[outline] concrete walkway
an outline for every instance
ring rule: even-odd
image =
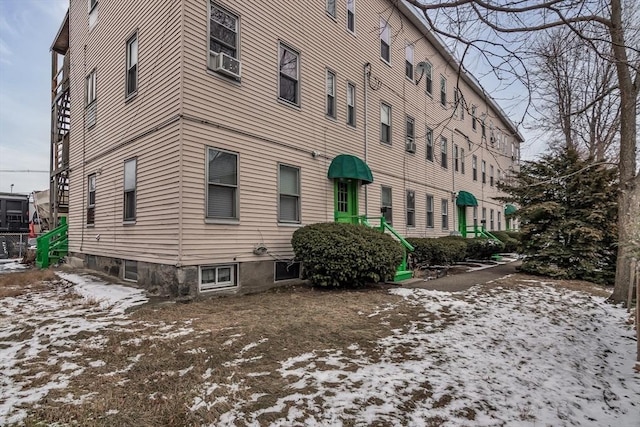
[[[486,283],[490,281],[498,279],[508,275],[516,273],[516,267],[520,265],[522,261],[517,261],[508,263],[496,265],[496,266],[479,270],[442,277],[437,279],[425,280],[421,278],[411,279],[402,283],[402,287],[452,292],[465,291],[473,286]]]

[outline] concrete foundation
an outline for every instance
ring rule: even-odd
[[[275,264],[273,260],[267,261],[237,263],[237,286],[199,292],[199,266],[177,266],[137,261],[137,278],[136,285],[146,290],[150,295],[174,298],[190,298],[257,293],[265,291],[273,287],[301,283],[301,279],[294,279],[275,282],[274,278]],[[68,263],[73,267],[82,267],[100,272],[124,280],[124,259],[85,254],[69,254]]]

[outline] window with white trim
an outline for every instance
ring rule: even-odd
[[[387,144],[391,144],[391,106],[383,103],[381,105],[381,130],[380,134],[381,142]]]
[[[392,225],[393,219],[392,194],[392,188],[383,186],[381,188],[381,213],[385,220],[388,224]]]
[[[138,85],[138,35],[137,32],[127,41],[126,48],[126,87],[125,96],[128,97],[137,93]]]
[[[477,157],[478,156],[474,155],[472,157],[472,175],[473,181],[477,181]]]
[[[89,30],[90,30],[96,25],[98,18],[98,0],[88,0],[88,4],[89,26]]]
[[[433,92],[433,85],[432,64],[427,61],[425,62],[424,73],[426,88],[426,92],[429,96],[433,96],[432,90]]]
[[[199,270],[200,275],[199,286],[199,291],[202,292],[212,290],[236,287],[237,285],[237,264],[230,264],[226,265],[221,265],[201,266]]]
[[[95,125],[97,121],[97,73],[95,68],[87,75],[85,85],[85,97],[86,119],[85,117],[86,126],[89,128]]]
[[[473,131],[476,131],[477,129],[477,107],[474,105],[472,105],[471,113],[472,115],[472,127]]]
[[[482,209],[482,215],[481,220],[482,228],[485,229],[486,229],[486,209],[484,206]]]
[[[281,164],[279,166],[279,215],[278,220],[282,223],[300,223],[301,207],[300,174],[300,168]]]
[[[434,199],[433,195],[426,194],[426,228],[434,228]]]
[[[124,166],[124,190],[123,213],[123,221],[135,221],[136,217],[136,199],[137,177],[137,158],[126,160]]]
[[[475,206],[473,208],[473,222],[474,228],[477,228],[478,224],[478,208],[479,207]]]
[[[449,228],[448,213],[448,206],[449,204],[448,199],[442,199],[441,202],[441,210],[442,226],[442,230],[448,230]]]
[[[388,22],[384,18],[380,18],[380,55],[382,59],[388,63],[390,63],[390,35],[391,31]]]
[[[206,218],[213,219],[220,219],[235,220],[239,218],[238,211],[238,154],[209,147],[208,147],[207,150],[207,183]]]
[[[327,116],[332,118],[336,118],[336,78],[335,73],[329,70],[326,70],[326,108],[325,112]]]
[[[95,213],[96,191],[96,174],[92,174],[88,176],[88,183],[87,188],[88,188],[87,198],[87,202],[86,225],[93,225],[95,222]]]
[[[490,186],[494,186],[494,166],[492,165],[490,165],[490,173],[489,178]]]
[[[494,229],[494,209],[490,209],[490,230],[493,231]]]
[[[485,184],[486,182],[486,161],[482,160],[481,163],[481,169],[482,183]]]
[[[236,59],[240,59],[239,52],[239,17],[218,5],[211,1],[210,6],[209,52],[214,57],[221,53],[225,54]]]
[[[355,85],[349,82],[347,85],[347,124],[356,127],[355,97],[356,95]]]
[[[465,174],[465,152],[464,148],[460,148],[460,170],[461,174]]]
[[[355,0],[347,0],[347,28],[350,32],[355,33]]]
[[[446,137],[442,136],[441,137],[441,166],[444,168],[448,168],[448,142]]]
[[[433,151],[434,153],[433,146],[433,130],[427,127],[426,132],[426,159],[429,161],[433,161],[433,156],[434,158]]]
[[[500,211],[497,211],[497,230],[500,231],[501,231],[502,227],[502,215]]]
[[[406,223],[407,227],[415,227],[416,223],[415,222],[415,192],[412,190],[406,190]]]
[[[336,16],[336,0],[326,0],[326,13],[335,18]]]
[[[440,102],[442,106],[446,107],[447,103],[447,84],[446,79],[445,77],[441,75],[440,78]]]
[[[454,170],[457,172],[459,172],[459,148],[457,144],[454,144]]]
[[[281,43],[279,46],[279,99],[297,106],[301,105],[300,104],[299,63],[300,63],[300,57],[299,53]]]
[[[407,78],[413,81],[414,77],[414,45],[406,41],[405,52],[405,74]]]
[[[415,153],[416,149],[415,140],[415,122],[414,117],[406,116],[406,151],[410,153]]]

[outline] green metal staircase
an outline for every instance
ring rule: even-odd
[[[400,242],[403,247],[404,251],[403,259],[401,263],[397,268],[394,278],[394,282],[399,282],[413,277],[413,271],[408,269],[408,253],[414,251],[414,247],[389,224],[386,221],[384,217],[368,217],[364,215],[357,217],[359,223],[369,227],[376,228],[383,233],[388,231],[391,234]],[[375,226],[371,224],[370,220],[379,220],[379,226]]]
[[[66,217],[60,217],[60,225],[56,228],[42,235],[37,238],[36,261],[36,266],[39,268],[48,268],[50,265],[58,263],[59,260],[68,254],[68,226]]]

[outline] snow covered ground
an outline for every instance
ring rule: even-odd
[[[154,372],[154,376],[171,375],[178,381],[196,376],[197,382],[182,409],[193,413],[204,410],[220,415],[213,425],[336,426],[347,425],[476,426],[593,426],[640,427],[640,376],[634,373],[636,343],[626,310],[604,303],[604,298],[539,281],[525,280],[517,276],[459,293],[397,288],[390,292],[402,297],[377,310],[357,313],[385,325],[399,304],[407,304],[421,314],[403,320],[404,325],[375,343],[375,352],[354,342],[342,348],[318,348],[310,352],[278,359],[272,369],[261,363],[273,337],[265,336],[236,348],[225,362],[206,357],[208,367],[187,364],[171,372]],[[44,291],[0,299],[0,425],[22,421],[26,415],[25,404],[37,404],[54,391],[66,390],[74,380],[86,374],[96,378],[118,375],[146,362],[142,353],[136,355],[135,343],[121,341],[120,346],[132,346],[125,369],[107,366],[105,356],[88,358],[86,348],[105,348],[104,333],[108,330],[134,331],[136,341],[193,337],[188,348],[183,340],[179,350],[185,354],[215,354],[204,339],[212,333],[197,331],[197,320],[162,323],[162,308],[154,312],[158,317],[157,325],[135,323],[125,310],[147,301],[141,290],[105,283],[89,275],[61,274],[65,282]],[[82,395],[68,396],[65,404],[81,405],[102,396],[86,389]],[[274,388],[270,395],[252,387],[253,383],[270,380],[284,381],[287,386]],[[234,327],[223,347],[229,349],[249,331]],[[101,415],[106,423],[123,408],[109,408]],[[153,402],[167,390],[157,390],[148,397]]]
[[[0,274],[5,273],[10,273],[10,272],[23,270],[27,267],[20,263],[20,259],[0,259]]]

